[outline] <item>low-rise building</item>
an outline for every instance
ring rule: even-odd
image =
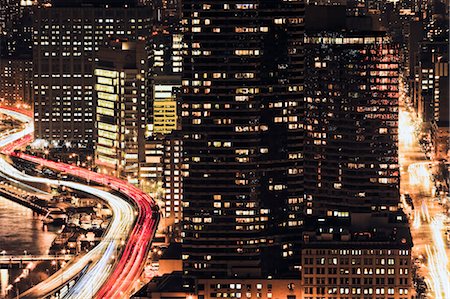
[[[181,271],[168,275],[164,275],[160,277],[156,277],[143,289],[133,298],[170,299],[202,299],[225,298],[251,298],[274,299],[302,299],[302,292],[297,279],[273,279],[269,278],[259,279],[200,279],[195,282],[195,288],[189,287],[186,280]]]
[[[351,223],[346,226],[337,226],[330,224],[327,230],[317,229],[317,225],[303,233],[303,243],[301,251],[302,266],[300,284],[303,291],[303,299],[393,299],[410,299],[414,292],[411,269],[412,269],[411,258],[412,241],[405,215],[400,212],[392,213],[356,214],[352,215]]]
[[[145,288],[147,293],[146,298],[159,299],[163,298],[204,299],[229,298],[303,299],[411,299],[415,293],[413,288],[411,250],[413,245],[406,217],[401,211],[387,212],[353,213],[349,222],[332,222],[324,218],[309,219],[301,236],[302,242],[299,259],[300,265],[298,276],[284,277],[282,272],[278,277],[244,278],[191,278],[174,269],[172,274],[156,278]],[[172,288],[169,282],[178,279],[183,287]]]
[[[181,244],[174,242],[170,244],[168,248],[164,250],[158,262],[159,266],[158,273],[160,275],[170,274],[178,271],[182,271],[182,263]]]

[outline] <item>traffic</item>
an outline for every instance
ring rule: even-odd
[[[0,159],[0,171],[12,179],[30,183],[35,182],[67,187],[85,192],[102,199],[110,206],[113,212],[113,219],[102,240],[94,249],[82,256],[77,257],[49,278],[21,295],[22,298],[36,298],[50,295],[57,290],[60,298],[123,298],[130,295],[136,282],[139,278],[146,260],[159,218],[158,208],[151,197],[128,183],[113,177],[96,173],[89,170],[12,151],[30,140],[33,129],[32,119],[28,114],[12,110],[0,108],[0,112],[16,119],[24,124],[23,128],[12,133],[0,136],[0,145],[2,152],[37,164],[44,164],[49,168],[72,176],[99,183],[124,195],[120,197],[86,184],[31,176],[23,173],[16,169],[4,159]],[[78,275],[78,279],[74,279]]]

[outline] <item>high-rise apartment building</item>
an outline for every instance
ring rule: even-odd
[[[32,53],[32,40],[33,24],[32,15],[33,5],[35,2],[27,0],[2,0],[0,3],[0,58],[13,57],[18,57],[31,59]]]
[[[177,99],[170,97],[175,94],[173,91],[173,85],[169,83],[170,84],[164,85],[162,84],[154,85],[154,96],[153,111],[154,129],[154,133],[167,134],[172,131],[177,129],[177,125],[178,119],[177,112],[178,108]]]
[[[135,43],[129,42],[113,42],[109,48],[99,50],[98,59],[94,72],[95,76],[96,122],[95,164],[99,167],[99,171],[107,173],[125,179],[134,184],[140,184],[142,167],[145,162],[145,133],[146,123],[145,110],[147,99],[146,91],[148,79],[148,70],[147,55],[144,41]]]
[[[27,104],[32,104],[32,73],[33,73],[31,60],[27,58],[15,57],[5,57],[0,59],[0,100],[12,103],[19,101],[29,103]]]
[[[407,23],[405,35],[405,39],[406,45],[405,49],[403,50],[405,58],[405,69],[406,73],[411,81],[411,83],[414,82],[414,68],[417,62],[418,54],[420,48],[419,44],[422,40],[424,36],[423,21],[417,18],[411,20]]]
[[[439,120],[440,108],[440,103],[445,107],[447,100],[444,93],[440,93],[448,87],[447,72],[445,66],[448,59],[448,43],[444,42],[433,42],[421,41],[418,56],[414,70],[413,95],[414,104],[417,114],[427,127],[434,121]]]
[[[309,11],[313,22],[306,21],[306,34],[303,38],[303,4],[298,2],[285,3],[272,1],[269,10],[265,1],[243,4],[220,3],[207,4],[188,1],[184,8],[184,30],[187,55],[183,61],[182,106],[183,159],[187,168],[183,183],[183,208],[182,251],[185,285],[192,286],[188,278],[195,277],[196,289],[175,290],[182,298],[251,297],[272,298],[274,286],[279,283],[285,288],[282,295],[288,298],[406,298],[411,297],[411,238],[406,217],[399,207],[398,122],[399,70],[399,49],[386,32],[375,30],[373,18],[349,16],[345,7],[315,7],[320,11]],[[152,298],[170,294],[168,283],[162,282]],[[294,276],[299,285],[289,281]],[[325,15],[330,18],[313,18]]]
[[[416,12],[417,16],[416,21],[411,24],[411,31],[409,35],[410,42],[406,50],[409,55],[409,80],[407,86],[415,111],[425,130],[423,137],[431,141],[432,145],[431,151],[435,158],[440,159],[447,159],[450,147],[448,139],[450,128],[448,106],[449,108],[448,93],[449,86],[448,75],[448,38],[449,34],[448,11],[448,1],[421,1],[420,10]]]
[[[302,125],[303,101],[303,26],[304,1],[248,1],[244,3],[225,1],[206,2],[194,0],[186,0],[183,6],[184,41],[187,46],[183,63],[182,110],[183,153],[190,172],[183,182],[183,212],[184,216],[183,237],[184,274],[200,277],[258,277],[270,275],[290,275],[287,263],[292,268],[300,263],[294,252],[299,229],[302,225],[303,201],[303,168],[302,161],[303,129]]]
[[[165,135],[170,133],[174,130],[179,129],[180,125],[179,119],[180,113],[179,95],[181,84],[182,58],[182,35],[178,26],[173,26],[169,27],[161,27],[154,31],[150,40],[151,48],[151,87],[152,95],[148,107],[148,129],[147,136]]]
[[[99,48],[108,45],[111,40],[124,39],[131,41],[146,39],[149,34],[149,29],[152,12],[149,7],[138,7],[135,0],[117,0],[113,1],[97,0],[82,1],[78,0],[59,0],[46,5],[38,6],[35,11],[33,56],[34,74],[35,120],[35,137],[55,141],[68,141],[74,143],[86,145],[91,149],[93,139],[95,114],[94,91],[95,80],[93,70]]]
[[[32,27],[33,23],[32,18],[32,7],[33,1],[5,0],[1,0],[0,5],[0,98],[4,101],[12,103],[18,101],[24,101],[31,104],[32,98]]]
[[[440,55],[436,58],[434,74],[434,98],[433,102],[434,114],[433,120],[431,126],[431,138],[434,150],[435,158],[440,159],[448,159],[450,152],[450,113],[449,90],[449,69],[448,52],[443,55]]]
[[[305,167],[305,186],[306,214],[319,217],[329,217],[330,221],[349,221],[353,212],[397,211],[399,200],[398,125],[399,71],[398,49],[384,32],[369,31],[361,25],[361,31],[347,29],[344,21],[341,28],[322,30],[307,28],[305,40],[306,60],[305,98],[307,113],[305,119],[305,145],[304,149]]]
[[[10,30],[10,26],[14,19],[17,19],[20,15],[20,0],[1,0],[0,3],[0,36],[8,35],[6,33]]]
[[[179,237],[180,221],[182,217],[182,141],[178,132],[180,128],[180,97],[182,62],[182,51],[183,45],[180,27],[176,22],[166,26],[158,25],[153,31],[149,41],[150,49],[150,61],[151,69],[149,89],[149,99],[147,108],[146,155],[148,173],[150,184],[150,190],[160,201],[162,216],[160,227],[169,234],[176,230]]]

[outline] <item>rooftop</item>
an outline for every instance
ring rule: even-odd
[[[309,221],[302,235],[303,240],[306,247],[333,248],[368,248],[372,249],[385,248],[410,248],[413,244],[410,229],[405,215],[401,212],[369,213],[352,213],[350,221],[339,224],[331,223],[317,219]]]

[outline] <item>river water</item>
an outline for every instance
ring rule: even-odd
[[[56,236],[55,231],[44,230],[42,224],[38,216],[34,215],[31,210],[4,198],[0,196],[0,254],[11,255],[22,255],[26,252],[27,254],[36,255],[46,254]],[[0,299],[6,295],[6,290],[9,284],[13,282],[17,276],[21,274],[23,270],[16,270],[0,269]]]

